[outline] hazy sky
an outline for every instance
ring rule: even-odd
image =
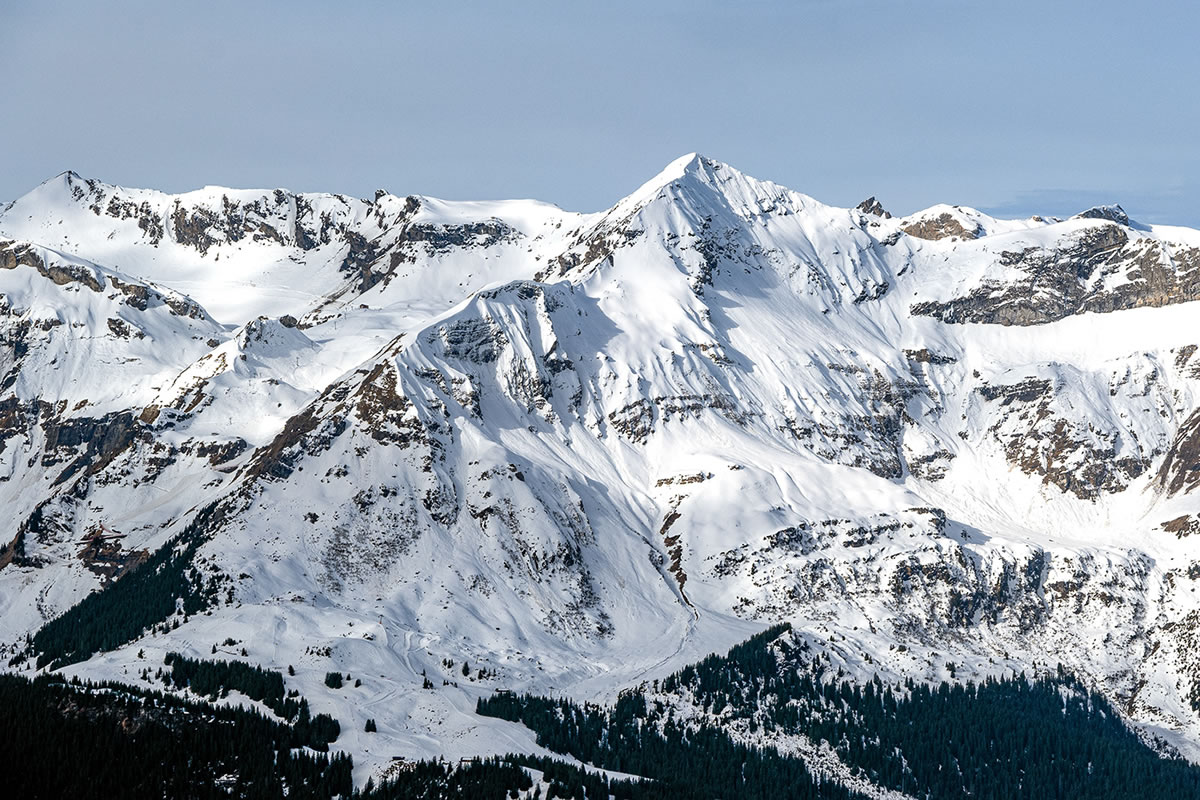
[[[584,212],[607,207],[681,154],[695,150],[834,204],[851,205],[874,193],[895,213],[948,201],[1013,214],[1069,214],[1099,202],[1120,202],[1137,219],[1200,225],[1200,10],[1185,2],[971,2],[967,0],[797,0],[786,2],[403,2],[75,2],[0,0],[0,199],[11,199],[65,168],[118,184],[180,191],[208,184],[334,191],[367,197],[377,188],[457,199],[535,197]]]

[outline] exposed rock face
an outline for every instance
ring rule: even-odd
[[[253,241],[273,241],[281,245],[286,243],[283,234],[266,220],[265,215],[269,213],[264,203],[256,202],[247,206],[223,196],[220,210],[212,210],[201,208],[187,209],[177,200],[170,217],[170,232],[175,242],[196,248],[203,256],[214,243],[219,241],[236,242],[248,237]],[[274,197],[276,204],[281,205],[288,203],[288,198],[281,192]]]
[[[24,548],[23,535],[18,532],[10,542],[0,548],[0,570],[15,562],[18,562],[24,556]]]
[[[105,534],[101,528],[89,533],[80,543],[82,547],[76,555],[88,570],[99,576],[107,583],[118,579],[147,561],[150,554],[148,550],[126,551],[122,549],[118,538]]]
[[[130,412],[125,412],[98,418],[76,417],[60,421],[54,418],[43,421],[41,426],[45,434],[46,448],[41,462],[45,467],[65,461],[65,454],[73,454],[78,450],[82,450],[55,479],[55,484],[61,484],[82,471],[86,474],[92,474],[101,470],[133,442],[135,431],[135,418]]]
[[[1053,248],[1035,247],[999,253],[998,265],[1015,271],[1021,276],[1015,280],[987,280],[968,295],[943,302],[923,302],[912,305],[912,313],[932,316],[945,322],[1014,325],[1039,325],[1084,312],[1103,313],[1146,306],[1163,306],[1200,299],[1200,249],[1142,238],[1131,238],[1127,230],[1115,223],[1084,229],[1061,240]]]
[[[902,227],[903,232],[917,238],[929,240],[939,240],[952,237],[963,239],[974,239],[982,232],[977,226],[967,227],[952,215],[948,213],[944,213],[936,217],[917,221]]]
[[[28,243],[0,240],[0,269],[14,269],[20,266],[31,267],[56,284],[61,286],[78,283],[96,292],[103,292],[103,287],[94,272],[85,266],[63,263],[49,263],[39,255],[35,247]]]
[[[583,272],[588,268],[598,264],[610,263],[614,253],[618,248],[629,245],[643,233],[639,229],[627,227],[631,219],[627,218],[612,224],[599,226],[583,235],[552,262],[547,271],[539,272],[534,276],[536,280],[548,280],[565,276],[574,272]]]
[[[922,348],[918,350],[914,349],[908,349],[904,351],[907,358],[914,362],[925,364],[942,365],[956,363],[957,359],[951,356],[939,354],[931,351],[927,348]]]
[[[405,230],[400,240],[405,243],[418,244],[424,249],[425,255],[432,256],[461,248],[488,248],[500,243],[512,241],[520,237],[520,233],[499,219],[492,219],[485,221],[456,225],[414,224]]]
[[[1188,514],[1186,514],[1168,521],[1161,524],[1161,528],[1170,533],[1174,533],[1177,538],[1183,538],[1195,534],[1200,533],[1200,521]]]
[[[855,207],[859,211],[886,219],[890,219],[892,216],[873,195]]]
[[[1155,476],[1157,485],[1170,495],[1191,492],[1200,484],[1200,410],[1191,414],[1179,428]]]
[[[363,234],[347,229],[342,235],[348,245],[340,270],[358,274],[358,290],[364,292],[381,283],[386,285],[403,265],[416,263],[420,258],[432,258],[458,250],[479,250],[514,242],[521,238],[521,233],[498,219],[462,224],[429,224],[409,221],[421,206],[415,198],[409,198],[399,216],[388,221],[388,231],[373,239],[367,239]]]
[[[1136,593],[1145,579],[1148,565],[1141,563],[1130,572],[1097,570],[1093,559],[1078,560],[1042,551],[1004,551],[973,545],[958,536],[939,509],[912,509],[896,516],[886,515],[864,522],[836,519],[799,523],[766,536],[757,547],[745,546],[713,556],[710,568],[714,576],[749,575],[757,591],[742,597],[737,612],[758,618],[784,617],[802,608],[809,614],[847,592],[862,603],[884,602],[897,616],[897,627],[915,633],[931,646],[955,636],[954,631],[987,624],[1009,631],[1009,635],[1037,639],[1064,617],[1087,616],[1090,604],[1117,605],[1120,593]]]
[[[37,255],[33,245],[29,243],[22,243],[10,241],[0,240],[0,269],[14,269],[19,266],[27,266],[40,270],[44,268],[43,260]]]
[[[1132,223],[1126,212],[1122,209],[1120,205],[1108,205],[1102,206],[1094,207],[1078,214],[1075,218],[1084,219],[1099,219],[1106,220],[1117,223],[1124,226],[1128,226]]]
[[[119,219],[135,219],[139,227],[151,244],[157,245],[162,239],[165,231],[164,221],[147,200],[139,203],[123,199],[114,194],[110,198],[104,209],[106,215]],[[95,213],[100,214],[100,205],[98,201],[92,205],[92,209]]]
[[[1094,419],[1077,417],[1072,408],[1072,401],[1059,387],[1044,379],[1029,378],[1019,383],[1004,385],[983,385],[975,390],[988,405],[987,418],[995,420],[986,431],[1001,447],[1009,464],[1027,474],[1040,476],[1045,484],[1053,485],[1082,499],[1098,499],[1104,495],[1122,491],[1149,469],[1156,452],[1149,442],[1140,442],[1135,431],[1119,427],[1107,429]],[[1120,391],[1119,386],[1111,391],[1114,396]],[[1150,379],[1150,390],[1156,382]]]

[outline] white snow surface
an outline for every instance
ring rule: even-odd
[[[1200,510],[1188,489],[1171,491],[1160,472],[1200,398],[1195,304],[1182,295],[1100,313],[1087,307],[1035,325],[945,321],[913,307],[1023,288],[1045,294],[1015,253],[1049,253],[1063,265],[1076,243],[1120,229],[1132,254],[1076,278],[1079,290],[1108,296],[1146,280],[1144,253],[1183,274],[1200,232],[1091,219],[1003,221],[954,205],[891,220],[839,209],[692,153],[604,212],[580,215],[532,201],[465,203],[381,194],[373,200],[214,188],[178,195],[117,187],[64,172],[0,212],[0,255],[24,251],[44,266],[1,260],[0,500],[11,521],[0,548],[39,510],[44,523],[24,537],[28,563],[0,567],[0,640],[16,653],[26,635],[103,584],[77,557],[79,538],[100,523],[125,535],[123,549],[158,548],[213,501],[226,512],[199,553],[203,569],[232,579],[233,601],[66,670],[73,674],[130,680],[170,650],[296,670],[287,684],[339,719],[360,781],[382,772],[392,758],[540,752],[527,729],[473,714],[476,699],[501,687],[599,700],[729,647],[777,620],[788,620],[853,675],[942,680],[953,662],[959,679],[1067,664],[1115,700],[1130,720],[1167,737],[1189,757],[1200,755],[1200,721],[1188,698],[1200,675],[1200,568],[1190,536],[1161,526]],[[130,442],[100,455],[61,431],[124,414]],[[904,232],[933,219],[974,233],[931,239]],[[332,669],[363,682],[330,691],[321,680]],[[777,743],[819,762],[820,747],[797,741]]]

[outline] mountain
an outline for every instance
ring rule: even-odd
[[[13,522],[0,538],[0,643],[9,668],[130,682],[171,653],[293,670],[286,683],[340,723],[359,783],[381,774],[391,758],[547,752],[524,726],[475,714],[476,701],[500,688],[593,701],[668,674],[782,621],[825,661],[826,679],[942,682],[1068,670],[1159,747],[1200,758],[1200,564],[1190,552],[1200,525],[1200,338],[1188,326],[1200,294],[1200,231],[1139,224],[1114,205],[1062,219],[997,220],[967,207],[941,206],[895,218],[877,201],[842,210],[695,154],[681,158],[607,211],[581,215],[532,201],[463,203],[377,192],[374,198],[208,188],[178,196],[118,187],[64,172],[0,211],[0,500]],[[328,672],[353,676],[338,689],[324,684]]]

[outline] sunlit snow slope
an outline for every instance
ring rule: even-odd
[[[1139,225],[1114,205],[1066,219],[997,220],[965,207],[939,206],[899,219],[875,203],[842,210],[696,155],[681,158],[610,210],[584,216],[535,202],[459,203],[378,193],[374,199],[211,188],[180,195],[120,188],[64,172],[0,212],[0,495],[10,526],[0,538],[0,636],[7,658],[24,650],[26,634],[127,572],[181,531],[199,539],[196,575],[230,588],[210,611],[65,669],[74,674],[131,678],[170,650],[296,669],[289,683],[339,720],[363,780],[397,754],[454,756],[537,749],[528,730],[473,714],[475,697],[505,687],[596,698],[666,673],[782,619],[850,674],[945,679],[1069,665],[1114,699],[1130,719],[1200,754],[1200,558],[1200,364],[1195,300],[1200,299],[1200,231]],[[328,670],[352,673],[363,684],[330,691],[321,681]],[[104,549],[83,540],[100,525],[121,537]]]

